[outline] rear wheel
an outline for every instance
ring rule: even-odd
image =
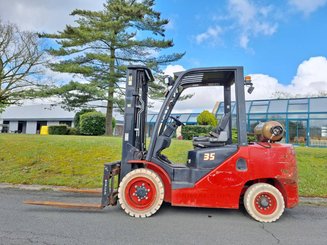
[[[258,183],[249,187],[245,193],[244,198],[244,205],[247,211],[251,217],[260,222],[273,222],[279,219],[284,211],[285,206],[284,199],[282,195],[278,189],[273,186],[269,184],[263,183]]]
[[[144,168],[140,168],[132,171],[125,176],[122,180],[119,186],[118,193],[119,202],[123,210],[128,214],[133,217],[139,217],[143,218],[148,217],[155,213],[160,207],[163,201],[164,197],[164,187],[162,182],[160,178],[154,171]]]

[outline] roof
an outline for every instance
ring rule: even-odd
[[[4,120],[59,120],[73,120],[74,116],[76,112],[72,111],[68,111],[57,105],[47,104],[38,104],[36,105],[13,106],[6,108],[4,112],[0,114],[0,118]]]
[[[6,108],[4,112],[0,115],[0,119],[4,120],[25,121],[66,121],[64,120],[72,121],[76,113],[79,109],[74,111],[70,111],[66,110],[59,105],[49,104],[34,104],[36,105],[13,106]],[[118,122],[123,121],[123,116],[119,113],[115,113],[114,116]],[[99,110],[102,111],[104,110]]]

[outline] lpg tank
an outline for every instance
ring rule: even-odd
[[[256,136],[258,141],[263,142],[274,142],[279,141],[283,138],[284,132],[285,131],[284,128],[281,123],[280,123],[276,121],[270,121],[266,122],[260,122],[254,129],[254,133]]]

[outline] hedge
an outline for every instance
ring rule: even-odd
[[[210,126],[192,125],[186,125],[182,127],[182,136],[184,140],[190,140],[197,136],[208,136],[210,131],[212,131],[215,127]],[[238,143],[237,130],[238,129],[232,129],[232,142],[234,143]],[[248,142],[254,142],[256,141],[255,136],[251,134],[247,134]]]
[[[68,126],[64,124],[60,124],[62,125],[57,125],[49,126],[48,129],[48,133],[51,135],[66,135],[68,131]]]
[[[214,127],[207,125],[206,126],[202,125],[186,125],[182,127],[182,136],[184,140],[190,140],[194,137],[199,136],[203,136],[208,135],[210,131],[212,131]]]

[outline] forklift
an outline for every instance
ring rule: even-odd
[[[284,127],[279,123],[273,121],[259,124],[255,129],[258,142],[248,142],[245,103],[245,87],[249,87],[247,92],[252,92],[254,88],[249,76],[244,78],[242,66],[224,67],[198,68],[177,73],[168,79],[168,89],[156,121],[148,149],[146,145],[146,130],[148,99],[148,85],[155,80],[149,68],[141,66],[129,66],[127,72],[122,157],[120,161],[105,164],[104,169],[101,204],[89,204],[35,201],[25,201],[26,204],[41,205],[69,208],[102,208],[119,203],[122,209],[130,216],[140,218],[148,217],[156,213],[164,201],[174,206],[238,209],[242,204],[251,217],[260,222],[273,222],[279,219],[286,208],[293,208],[299,203],[297,165],[293,145],[279,143],[284,133]],[[172,117],[171,113],[178,99],[185,89],[204,86],[222,86],[224,93],[224,115],[216,128],[205,137],[193,137],[193,149],[187,152],[187,161],[183,163],[174,163],[162,152],[170,146],[177,128],[184,125],[178,118]],[[232,143],[232,118],[231,105],[232,85],[235,85],[237,144]],[[118,181],[118,190],[114,188]]]

